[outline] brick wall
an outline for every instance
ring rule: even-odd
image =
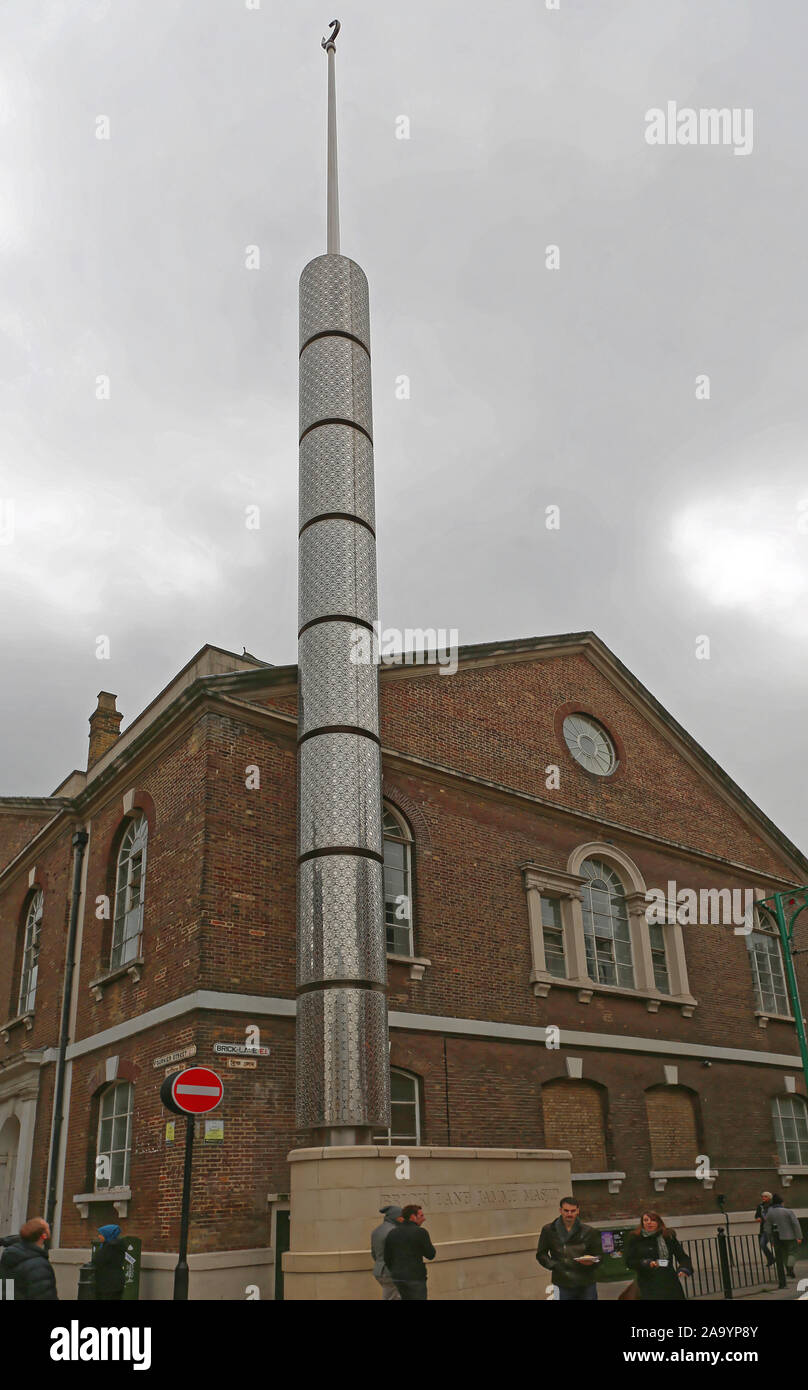
[[[672,1086],[647,1091],[645,1095],[652,1164],[655,1170],[679,1170],[694,1168],[699,1148],[696,1115],[696,1098],[680,1088]]]
[[[588,1005],[564,988],[538,999],[531,990],[527,906],[520,865],[528,860],[565,869],[571,851],[585,840],[608,839],[634,859],[649,886],[749,888],[756,878],[632,834],[646,830],[790,878],[790,867],[720,799],[583,657],[567,657],[464,672],[454,678],[395,673],[382,679],[385,744],[547,797],[545,765],[561,767],[560,800],[630,828],[606,829],[386,758],[385,789],[413,827],[415,951],[432,962],[417,982],[405,966],[390,965],[391,1010],[561,1028],[560,1047],[394,1028],[390,1061],[420,1078],[423,1142],[464,1146],[575,1147],[574,1171],[625,1171],[628,1176],[619,1196],[594,1183],[581,1188],[589,1216],[635,1216],[641,1202],[684,1213],[713,1209],[713,1196],[693,1180],[670,1180],[663,1198],[648,1176],[668,1135],[665,1166],[678,1167],[694,1137],[663,1082],[663,1063],[679,1065],[679,1084],[697,1096],[699,1148],[720,1171],[729,1206],[753,1207],[758,1189],[778,1184],[770,1099],[784,1089],[783,1069],[666,1055],[667,1040],[794,1054],[794,1025],[772,1021],[764,1032],[757,1024],[746,943],[728,927],[684,928],[690,987],[699,1004],[690,1020],[671,1005],[649,1014],[642,999],[596,994]],[[76,1038],[84,1040],[198,989],[289,998],[294,996],[296,755],[292,731],[268,723],[258,699],[243,716],[209,707],[172,740],[164,734],[93,801]],[[307,1140],[294,1129],[294,1021],[247,1017],[216,1009],[184,1015],[76,1058],[73,1071],[62,1244],[81,1247],[109,1211],[97,1206],[83,1222],[71,1201],[92,1179],[97,1099],[109,1055],[136,1088],[131,1208],[125,1224],[150,1249],[177,1249],[183,1121],[173,1146],[167,1145],[154,1058],[193,1042],[198,1062],[213,1063],[212,1041],[243,1039],[246,1024],[255,1023],[273,1054],[253,1069],[225,1069],[224,1144],[198,1143],[191,1250],[214,1250],[267,1244],[267,1193],[289,1191],[286,1152]],[[124,794],[131,789],[150,822],[142,978],[115,980],[96,1001],[89,986],[105,968],[109,924],[95,917],[96,897],[111,894],[116,849],[125,822]],[[0,1067],[24,1047],[53,1046],[57,1038],[72,858],[69,827],[36,858],[46,893],[35,1030],[0,1047]],[[612,726],[621,748],[620,778],[606,782],[583,775],[559,741],[555,716],[572,703]],[[17,982],[13,949],[28,888],[28,862],[0,889],[0,998],[9,1001]],[[53,1063],[43,1067],[31,1209],[43,1207]],[[575,1048],[563,1038],[566,1029],[644,1038],[659,1045],[659,1054]],[[583,1083],[571,1085],[564,1066],[570,1052],[583,1058]],[[787,1193],[793,1205],[808,1205],[808,1181],[799,1177]],[[796,964],[804,998],[808,996],[808,956]],[[260,787],[245,786],[250,766],[260,769]]]
[[[542,1089],[542,1103],[545,1145],[549,1148],[570,1150],[572,1157],[571,1168],[573,1172],[602,1173],[607,1170],[604,1116],[601,1095],[597,1088],[584,1082],[562,1080],[546,1083]]]
[[[463,670],[448,678],[411,668],[404,673],[383,670],[380,686],[382,744],[543,798],[550,797],[562,805],[777,872],[781,868],[778,855],[702,779],[647,720],[583,654]],[[619,741],[623,752],[619,774],[606,779],[588,774],[570,757],[555,716],[572,705],[602,722]],[[545,768],[551,764],[560,767],[560,789],[547,791]]]
[[[0,806],[0,870],[6,867],[24,847],[55,815],[54,810],[32,811],[15,811]]]

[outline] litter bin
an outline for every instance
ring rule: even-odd
[[[78,1278],[77,1301],[95,1300],[95,1268],[89,1260],[79,1267]]]

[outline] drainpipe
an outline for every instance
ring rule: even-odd
[[[53,1125],[50,1149],[48,1187],[45,1218],[51,1228],[55,1212],[58,1159],[63,1121],[63,1110],[66,1063],[74,966],[83,857],[89,836],[86,830],[81,829],[75,832],[72,838],[74,853],[73,875],[60,1032],[56,1072]]]

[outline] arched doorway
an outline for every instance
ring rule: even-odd
[[[14,1192],[16,1177],[20,1136],[20,1123],[16,1116],[10,1115],[0,1129],[0,1235],[12,1234]]]

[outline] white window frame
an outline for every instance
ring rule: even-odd
[[[585,950],[588,944],[590,949],[585,956],[588,976],[599,984],[614,985],[629,989],[636,989],[636,969],[630,919],[625,886],[619,874],[613,866],[593,856],[584,860],[581,867],[591,866],[596,875],[585,874],[582,890],[582,917],[584,928]],[[608,920],[611,926],[610,932],[597,936],[594,913],[591,909],[592,884],[596,881],[604,882],[609,900]],[[601,965],[612,970],[617,978],[621,969],[630,973],[630,981],[601,979],[600,973]],[[616,947],[619,941],[627,946],[630,959],[628,963],[619,961]],[[598,941],[606,941],[611,948],[611,953],[605,957],[598,949]],[[617,936],[617,923],[625,927],[626,937]]]
[[[148,841],[148,823],[145,815],[141,814],[129,821],[117,855],[115,898],[109,968],[113,970],[121,969],[141,956]],[[134,865],[139,854],[140,858],[139,878],[135,876]],[[138,901],[133,905],[131,900],[135,886],[138,891]]]
[[[394,1134],[391,1126],[383,1135],[374,1135],[371,1142],[380,1145],[420,1146],[421,1142],[421,1084],[418,1076],[402,1068],[390,1067],[391,1093],[393,1076],[404,1078],[407,1082],[412,1084],[414,1092],[414,1101],[400,1101],[395,1103],[412,1105],[414,1102],[415,1137]]]
[[[554,979],[566,979],[568,974],[565,941],[564,925],[560,899],[550,894],[541,893],[539,903],[541,914],[542,942],[545,961],[545,967]],[[548,932],[561,938],[560,952],[563,969],[562,973],[549,969]],[[545,921],[545,904],[552,905],[549,915],[553,917],[553,922]],[[554,950],[551,955],[557,956],[558,952]]]
[[[796,1093],[772,1097],[772,1117],[781,1170],[787,1171],[808,1166],[808,1105],[804,1097]],[[790,1106],[794,1113],[793,1119],[800,1113],[804,1121],[806,1130],[806,1137],[798,1137],[794,1140],[786,1140],[783,1129],[783,1116],[780,1108],[784,1106]],[[796,1144],[798,1157],[794,1161],[786,1156],[786,1147],[787,1143]]]
[[[759,1017],[791,1019],[792,1014],[783,958],[781,941],[776,926],[770,926],[763,920],[760,910],[756,905],[755,909],[753,930],[745,937],[751,974],[756,1013]],[[761,980],[757,953],[752,949],[756,936],[775,943],[776,957],[779,967],[784,1004],[784,1009],[766,1007]],[[772,988],[772,999],[776,1004],[776,993]],[[767,959],[772,954],[767,951]]]
[[[386,801],[383,803],[383,852],[387,842],[403,845],[404,870],[389,865],[391,873],[403,873],[403,892],[390,899],[391,903],[401,897],[405,898],[408,911],[406,917],[397,918],[395,922],[388,924],[387,917],[388,900],[387,893],[387,880],[388,866],[385,862],[383,871],[385,908],[385,943],[387,955],[407,959],[414,959],[414,942],[412,884],[412,860],[413,836],[403,816],[393,805]],[[389,945],[386,932],[392,927],[394,932],[400,932],[403,938],[406,932],[405,950],[400,944]],[[384,823],[390,817],[397,829],[397,834],[388,833]],[[401,909],[402,904],[397,904],[396,913]]]
[[[649,1012],[657,1012],[662,1003],[676,1005],[685,1017],[691,1017],[698,1003],[690,992],[681,923],[675,920],[662,924],[670,993],[662,991],[656,986],[647,910],[646,884],[638,867],[625,852],[610,844],[588,842],[577,846],[569,857],[565,871],[530,861],[521,866],[527,899],[531,957],[530,981],[535,996],[546,997],[552,988],[574,988],[581,1003],[588,1003],[597,994],[610,994],[643,999]],[[620,877],[626,890],[635,983],[634,987],[603,984],[590,978],[587,967],[583,913],[583,890],[587,880],[580,870],[585,859],[601,860]],[[560,898],[567,977],[563,979],[548,972],[544,947],[541,904],[542,896]]]
[[[41,944],[41,930],[44,907],[44,892],[38,888],[31,897],[26,910],[22,964],[18,1002],[18,1015],[22,1016],[33,1012],[36,998],[38,975],[38,962]]]
[[[134,1106],[134,1085],[128,1081],[122,1080],[114,1082],[103,1091],[100,1098],[96,1143],[94,1180],[94,1191],[118,1190],[129,1186],[132,1138],[132,1125]],[[110,1159],[110,1181],[102,1182],[98,1176],[98,1160],[102,1156]],[[112,1170],[114,1155],[125,1154],[123,1172],[118,1181],[113,1181],[114,1174]],[[123,1146],[114,1144],[116,1121],[126,1120],[126,1126]],[[102,1128],[105,1123],[110,1124],[110,1146],[102,1146]],[[126,1098],[126,1108],[119,1108],[118,1100]]]

